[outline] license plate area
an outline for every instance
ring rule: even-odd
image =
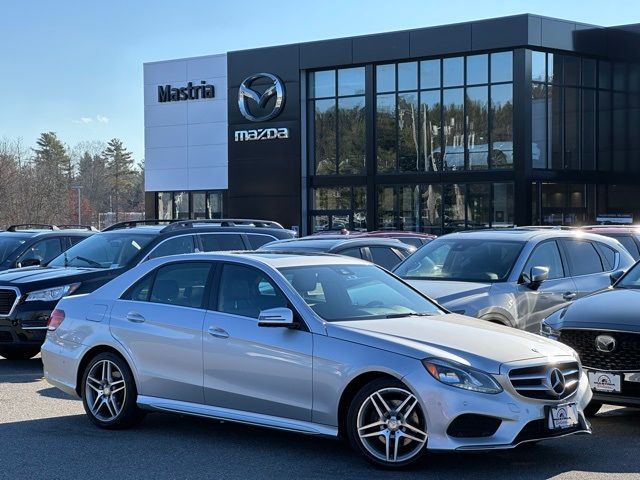
[[[589,371],[588,373],[589,385],[593,391],[605,393],[621,393],[621,375],[612,373],[605,372]]]
[[[547,425],[550,430],[563,430],[573,428],[579,424],[578,411],[575,402],[567,404],[547,407]]]

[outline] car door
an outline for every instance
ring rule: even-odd
[[[133,360],[138,374],[138,393],[142,395],[198,403],[203,403],[202,329],[205,316],[205,304],[208,294],[212,263],[199,261],[166,263],[136,283],[113,305],[110,327],[113,337],[126,348]]]
[[[516,288],[517,310],[518,318],[516,319],[518,327],[529,331],[538,332],[541,321],[554,311],[571,302],[576,297],[576,287],[562,258],[560,248],[556,240],[548,240],[540,243],[533,249],[523,269],[522,273],[530,274],[532,267],[545,267],[549,269],[549,275],[547,280],[543,281],[537,289],[533,289],[523,283],[519,283]]]
[[[205,402],[213,406],[307,421],[311,421],[312,399],[312,334],[304,328],[297,329],[283,328],[267,328],[258,326],[258,315],[261,310],[278,307],[290,307],[287,298],[267,274],[256,268],[239,264],[225,263],[220,265],[215,288],[210,299],[211,309],[207,311],[204,324],[203,346],[204,358],[204,388]]]
[[[608,270],[605,266],[601,257],[594,243],[588,240],[574,239],[563,239],[562,243],[569,265],[570,271],[576,286],[576,298],[580,298],[594,292],[607,288],[610,284],[610,279]]]

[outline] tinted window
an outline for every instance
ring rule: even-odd
[[[154,281],[150,297],[150,302],[180,306],[197,308],[201,308],[202,306],[207,279],[211,268],[210,263],[202,263],[190,262],[167,265],[158,269]]]
[[[68,266],[105,268],[118,268],[126,265],[156,236],[144,234],[133,234],[127,231],[114,231],[112,232],[98,233],[70,248],[65,255],[60,255],[51,262],[48,266]]]
[[[123,295],[122,299],[128,300],[139,301],[148,301],[152,283],[154,276],[153,274],[149,274],[135,284]]]
[[[619,241],[623,246],[632,256],[637,261],[640,257],[640,252],[635,242],[631,236],[622,235],[618,236],[612,234],[611,237]]]
[[[586,241],[564,240],[570,264],[571,264],[572,275],[576,276],[603,272],[603,267],[600,258],[595,248],[591,243]]]
[[[218,251],[241,250],[245,250],[246,248],[240,234],[208,234],[206,235],[201,235],[201,239],[203,247],[203,251],[207,252]]]
[[[420,248],[423,244],[421,239],[416,237],[397,237],[397,239],[406,244]]]
[[[156,258],[171,255],[194,253],[194,239],[193,235],[185,235],[171,238],[159,244],[151,253],[148,258]]]
[[[389,270],[393,269],[397,265],[399,264],[402,259],[398,255],[392,248],[388,247],[370,247],[370,251],[373,262],[378,265]]]
[[[258,234],[249,234],[247,235],[251,248],[255,250],[264,245],[273,241],[278,240],[270,235]]]
[[[49,262],[62,253],[61,243],[59,238],[52,238],[37,242],[27,249],[28,250],[22,254],[18,260],[19,263],[34,259],[39,260],[40,264],[43,265]]]
[[[73,237],[68,237],[70,242],[71,246],[73,246],[77,244],[86,238],[86,237],[75,236]]]
[[[337,252],[341,255],[348,256],[355,258],[361,259],[362,257],[360,248],[350,248]]]
[[[20,246],[25,242],[25,240],[13,238],[0,238],[0,261],[4,261]]]
[[[548,279],[552,279],[561,278],[565,276],[560,254],[556,242],[550,241],[552,242],[545,242],[537,246],[532,253],[523,270],[525,273],[529,274],[532,268],[537,266],[549,268],[549,272]]]
[[[615,250],[603,244],[598,243],[599,250],[601,254],[603,262],[606,270],[613,270],[615,263]]]
[[[260,311],[278,307],[288,307],[287,299],[266,274],[255,268],[236,265],[227,264],[223,266],[218,293],[218,311],[231,314],[254,318],[258,318]]]

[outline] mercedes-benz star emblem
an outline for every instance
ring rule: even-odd
[[[554,368],[549,371],[548,380],[548,387],[552,392],[559,397],[564,393],[565,389],[565,378],[562,372],[558,368]]]
[[[613,352],[616,348],[616,342],[615,338],[609,335],[599,335],[595,340],[595,344],[596,348],[599,352],[608,353]]]
[[[241,114],[248,120],[255,122],[263,122],[275,118],[281,111],[284,106],[285,94],[284,84],[277,76],[269,73],[258,73],[248,77],[240,84],[238,98],[238,103]],[[249,99],[255,103],[254,111],[264,110],[270,99],[275,96],[275,102],[272,109],[263,115],[253,114],[248,105]],[[261,93],[251,88],[252,84],[259,79],[265,79],[269,82],[269,86]]]

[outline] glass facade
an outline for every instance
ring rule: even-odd
[[[347,229],[363,231],[367,231],[366,208],[366,188],[361,186],[352,187],[329,187],[313,189],[310,193],[311,205],[310,216],[312,228],[311,233],[322,231]]]
[[[158,192],[155,194],[156,198],[156,206],[157,218],[165,220],[180,219],[202,219],[223,218],[224,191],[193,191],[189,192],[183,191],[180,192]]]

